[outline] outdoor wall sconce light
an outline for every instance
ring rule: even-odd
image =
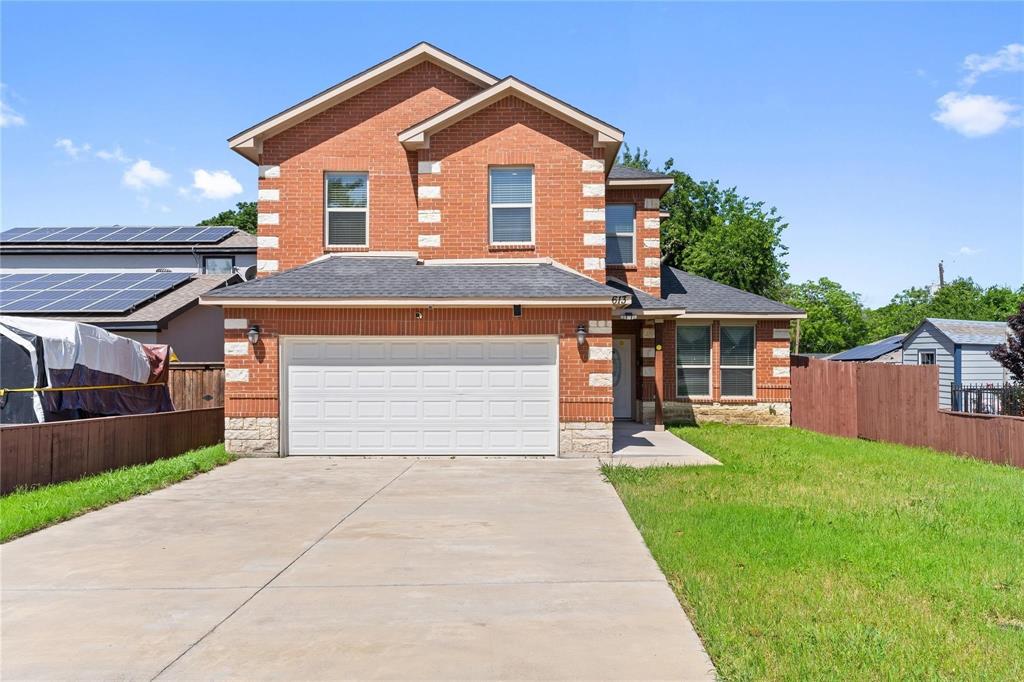
[[[587,331],[582,323],[578,325],[576,332],[576,336],[578,343],[578,345],[583,346],[586,341]]]
[[[247,333],[247,337],[250,343],[250,344],[254,345],[258,343],[260,335],[260,329],[259,325],[254,324],[250,326],[250,327]]]

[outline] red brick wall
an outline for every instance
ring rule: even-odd
[[[609,189],[606,196],[606,202],[619,204],[628,203],[634,204],[636,209],[636,262],[633,267],[607,266],[607,276],[627,282],[631,287],[641,289],[654,296],[660,297],[660,283],[656,285],[646,283],[651,277],[660,280],[660,229],[650,229],[645,226],[645,220],[650,219],[659,220],[660,208],[650,209],[645,208],[645,199],[658,199],[660,194],[659,190],[645,189]],[[653,247],[645,247],[645,239],[658,239],[658,244]],[[659,259],[659,265],[646,265],[646,259]]]
[[[773,329],[789,329],[790,323],[785,320],[762,320],[756,322],[755,373],[755,402],[789,402],[789,376],[777,377],[773,373],[776,367],[789,369],[790,363],[789,356],[775,358],[772,349],[779,348],[789,350],[790,344],[788,339],[774,339]],[[748,403],[754,402],[748,399],[721,397],[720,366],[720,322],[714,320],[711,324],[712,337],[711,362],[712,397],[710,401],[698,399],[693,402],[709,402],[714,401]],[[675,321],[667,321],[664,335],[665,395],[667,400],[676,400]],[[747,324],[747,321],[739,320],[728,324]]]
[[[604,233],[604,222],[583,221],[584,208],[604,208],[604,197],[583,197],[583,184],[604,184],[603,172],[583,172],[581,163],[586,159],[603,159],[603,149],[593,147],[592,135],[517,98],[510,96],[432,136],[429,149],[420,150],[420,161],[440,161],[440,173],[420,176],[419,183],[441,187],[441,198],[420,200],[420,208],[441,210],[441,222],[437,224],[420,224],[420,233],[442,235],[440,248],[419,248],[421,256],[428,258],[550,257],[578,271],[584,271],[584,257],[604,258],[604,246],[583,246],[583,233]],[[530,247],[490,246],[489,166],[524,165],[534,168],[535,244]],[[603,270],[586,273],[603,281]]]
[[[415,319],[416,309],[284,309],[226,308],[225,319],[243,319],[261,326],[260,342],[254,347],[249,344],[247,356],[225,356],[226,369],[248,369],[248,382],[225,382],[225,417],[279,416],[279,380],[278,341],[280,335],[421,336],[462,335],[559,335],[560,417],[562,421],[610,421],[612,404],[611,387],[590,387],[590,373],[611,373],[611,360],[590,359],[587,349],[580,350],[576,338],[577,325],[594,320],[610,320],[610,308],[524,308],[521,318],[514,317],[510,307],[478,309],[420,309],[423,319]],[[588,348],[611,347],[611,335],[589,334]],[[226,342],[246,341],[246,329],[226,329]]]
[[[369,175],[369,243],[372,250],[416,250],[418,227],[417,221],[416,152],[407,152],[397,140],[397,133],[478,92],[480,87],[426,61],[265,141],[261,163],[280,166],[280,177],[260,179],[259,189],[280,189],[280,201],[259,202],[259,213],[279,213],[279,225],[260,225],[259,236],[279,236],[279,248],[259,248],[259,260],[277,260],[280,271],[304,264],[328,250],[345,251],[367,250],[324,246],[324,173],[328,171],[366,171]]]

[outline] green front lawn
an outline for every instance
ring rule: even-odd
[[[222,444],[192,451],[172,458],[162,459],[149,464],[127,467],[73,481],[44,486],[15,492],[0,498],[0,542],[4,542],[50,525],[117,502],[158,489],[233,460]]]
[[[786,679],[1024,679],[1024,471],[915,448],[825,436],[801,430],[712,425],[671,430],[725,464],[721,467],[636,469],[620,467],[605,470],[703,640],[723,678],[735,680]]]

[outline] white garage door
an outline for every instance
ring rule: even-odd
[[[335,338],[286,338],[283,347],[286,383],[286,453],[292,455],[434,455],[557,454],[557,338],[457,338],[445,337],[393,339],[339,337]]]

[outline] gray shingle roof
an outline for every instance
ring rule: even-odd
[[[628,306],[627,310],[642,310],[646,311],[669,310],[673,310],[682,307],[675,305],[664,299],[657,298],[639,289],[634,289],[623,283],[614,280],[610,280],[607,285],[621,291],[632,295],[632,303]]]
[[[803,311],[779,302],[673,268],[664,265],[661,270],[661,288],[662,298],[672,306],[686,308],[687,313],[716,313],[781,315],[790,314],[801,315]]]
[[[962,320],[955,320],[936,318],[926,318],[925,322],[931,324],[956,344],[970,344],[993,345],[1004,343],[1006,339],[1007,323],[1001,322]]]
[[[839,361],[865,361],[872,360],[901,348],[903,340],[906,336],[905,334],[898,334],[869,344],[865,344],[830,356],[829,359]]]
[[[634,180],[671,178],[673,176],[648,170],[634,168],[617,164],[611,168],[608,178],[614,180]]]
[[[223,288],[212,293],[207,297],[212,300],[231,298],[392,298],[398,299],[491,298],[523,300],[547,298],[580,298],[614,296],[620,292],[581,275],[547,264],[421,265],[413,257],[331,257],[271,276]]]

